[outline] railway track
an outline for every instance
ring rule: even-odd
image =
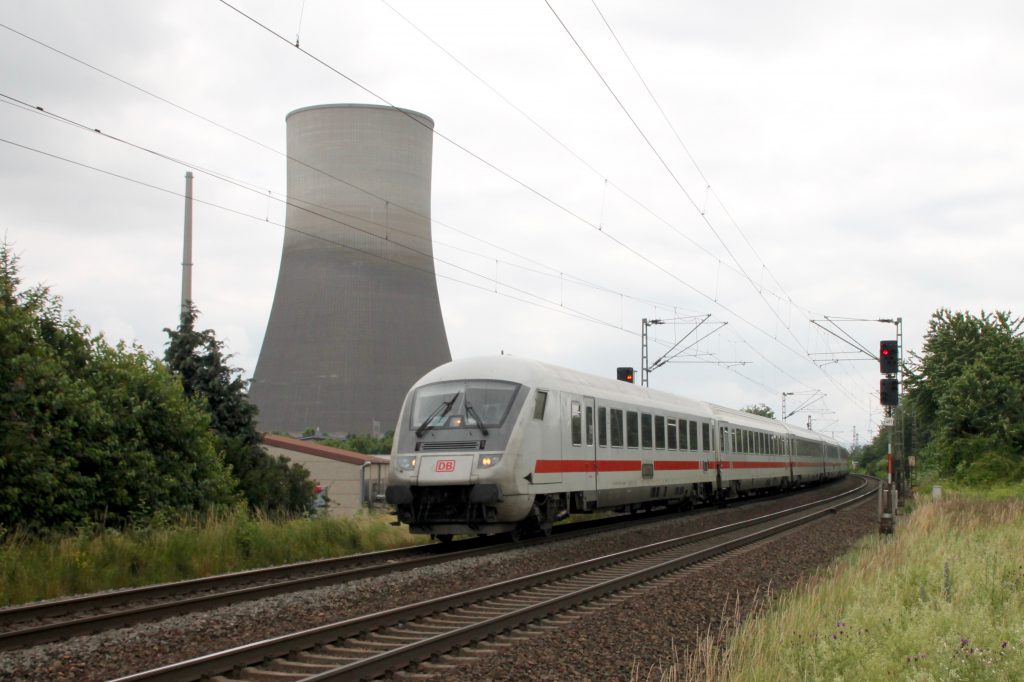
[[[434,668],[457,664],[461,657],[452,653],[462,647],[475,645],[489,651],[508,646],[518,628],[543,628],[536,624],[553,618],[564,618],[575,609],[600,608],[602,600],[641,586],[688,567],[764,541],[875,495],[875,486],[865,479],[858,488],[829,498],[755,518],[487,586],[310,629],[120,678],[117,682],[207,680],[230,674],[231,679],[316,681],[370,679],[400,671],[425,661]]]
[[[160,619],[266,597],[352,581],[396,571],[417,569],[429,565],[501,551],[508,541],[508,537],[492,536],[456,541],[445,545],[435,544],[347,556],[226,574],[196,579],[73,597],[0,609],[0,651],[22,648]],[[587,535],[623,525],[659,521],[668,515],[663,512],[654,512],[641,516],[611,517],[555,527],[551,537],[528,538],[520,544],[526,546]],[[749,500],[755,502],[773,497],[766,496]]]

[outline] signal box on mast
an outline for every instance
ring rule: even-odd
[[[880,381],[880,402],[882,406],[891,407],[897,406],[899,401],[899,391],[897,378],[887,378]]]
[[[880,372],[884,374],[896,374],[898,370],[899,355],[898,350],[898,340],[883,340],[880,342],[879,363]]]

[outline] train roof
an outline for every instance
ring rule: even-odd
[[[569,390],[598,398],[618,400],[628,398],[629,402],[664,409],[669,405],[689,415],[724,420],[731,424],[747,428],[757,428],[825,442],[842,447],[839,442],[823,434],[798,427],[773,419],[654,389],[538,361],[507,355],[477,357],[455,360],[435,368],[422,377],[412,388],[439,382],[463,379],[483,379],[509,381],[540,389]]]

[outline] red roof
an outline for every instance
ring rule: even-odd
[[[265,445],[333,460],[355,465],[361,465],[365,463],[389,463],[389,456],[369,455],[324,445],[311,441],[307,441],[274,434],[262,434],[261,439]]]

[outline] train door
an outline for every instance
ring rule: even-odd
[[[714,459],[715,489],[718,495],[721,496],[723,487],[722,474],[722,469],[729,466],[728,463],[733,452],[735,452],[733,439],[734,429],[729,423],[722,422],[718,422],[718,429],[712,429],[712,433],[717,433],[716,446],[710,454]]]
[[[794,456],[792,451],[791,438],[787,435],[783,435],[782,440],[783,449],[788,466],[789,476],[791,486],[796,483],[794,468]]]
[[[599,479],[600,473],[597,458],[598,437],[597,432],[597,419],[595,399],[591,397],[583,397],[584,435],[584,451],[589,462],[589,466],[592,473],[585,481],[585,498],[596,500],[597,491],[599,487]]]
[[[571,394],[564,394],[564,406],[568,419],[563,422],[567,432],[563,441],[562,462],[563,482],[567,491],[584,493],[585,499],[594,499],[597,487],[597,458],[596,413],[595,398]]]

